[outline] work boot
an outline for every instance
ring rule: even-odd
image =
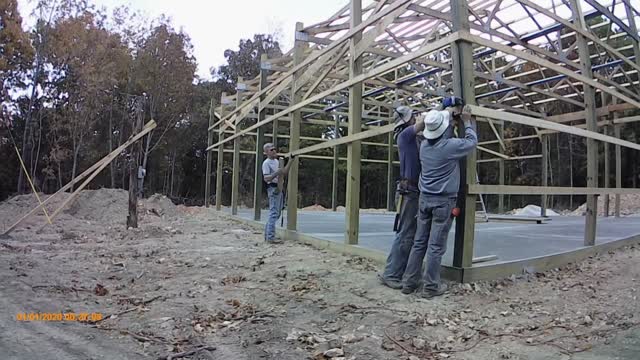
[[[437,290],[429,290],[425,289],[417,295],[421,297],[421,298],[430,299],[434,297],[443,295],[446,291],[447,291],[448,287],[446,284],[442,283]]]
[[[382,285],[384,285],[392,289],[396,289],[396,290],[404,288],[403,287],[402,282],[397,280],[387,279],[381,274],[378,274],[378,279]]]
[[[401,291],[403,295],[404,294],[407,295],[411,294],[416,291],[416,288],[403,286]]]

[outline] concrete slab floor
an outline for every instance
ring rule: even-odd
[[[493,222],[476,224],[474,251],[474,257],[496,255],[499,259],[484,264],[525,259],[579,249],[583,247],[585,218],[577,216],[564,216],[560,217],[551,217],[551,221],[541,224]],[[338,242],[344,242],[345,212],[319,211],[298,211],[298,227],[300,232],[318,238]],[[360,213],[360,227],[359,246],[388,253],[395,235],[393,230],[394,213]],[[596,244],[614,241],[640,234],[640,217],[604,218],[598,218]],[[448,250],[443,260],[443,265],[452,265],[455,223],[448,237]],[[239,209],[239,217],[253,219],[253,209]],[[263,224],[267,216],[267,211],[263,209],[261,217]]]

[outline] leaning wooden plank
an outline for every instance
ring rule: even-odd
[[[614,137],[605,135],[595,132],[564,125],[549,121],[525,116],[511,113],[504,111],[499,111],[472,105],[468,105],[471,109],[472,114],[479,117],[485,117],[507,121],[514,123],[547,129],[593,139],[618,145],[637,150],[640,150],[640,145],[629,141],[618,139]]]
[[[82,173],[76,177],[42,202],[42,206],[47,203],[57,195],[67,190],[72,186],[94,172],[97,169],[105,163],[109,163],[125,149],[155,128],[157,125],[154,120],[150,120],[145,126],[142,131],[131,138]],[[28,217],[36,213],[41,208],[38,206],[33,209],[17,221],[6,230],[2,235],[7,235],[11,232]]]
[[[316,95],[298,103],[266,119],[248,127],[234,136],[229,137],[212,145],[206,149],[208,151],[221,145],[259,127],[264,125],[315,102],[335,93],[341,90],[346,89],[352,85],[385,73],[398,67],[416,58],[422,57],[427,54],[431,53],[444,47],[459,39],[459,33],[457,32],[424,46],[412,53],[407,54],[399,58],[386,63],[363,74],[359,75],[348,81],[343,82],[330,89]]]
[[[617,92],[598,82],[585,76],[569,70],[561,66],[532,54],[514,49],[508,46],[473,35],[467,32],[459,32],[461,38],[470,42],[500,51],[506,54],[512,55],[531,62],[535,63],[579,81],[589,85],[637,107],[640,108],[640,102],[637,101]]]
[[[52,221],[68,204],[69,204],[77,198],[80,193],[88,184],[94,178],[108,165],[118,156],[116,155],[111,156],[98,167],[80,186],[53,212],[51,216]]]
[[[634,188],[600,188],[578,187],[555,187],[533,186],[500,185],[469,184],[469,193],[474,194],[498,194],[521,195],[588,195],[611,194],[640,194],[640,189]]]

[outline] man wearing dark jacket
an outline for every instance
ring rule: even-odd
[[[395,127],[394,132],[394,138],[398,147],[400,166],[400,180],[396,189],[397,209],[396,222],[394,228],[396,233],[383,274],[378,276],[381,283],[393,289],[402,289],[402,276],[403,276],[416,231],[416,221],[418,209],[418,199],[419,195],[418,184],[420,172],[418,133],[425,129],[422,117],[416,118],[409,106],[400,106],[394,110]]]

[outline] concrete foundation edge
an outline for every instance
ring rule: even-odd
[[[448,280],[456,282],[472,282],[499,279],[521,274],[540,272],[577,262],[597,254],[627,246],[640,244],[640,234],[630,237],[581,249],[528,259],[475,266],[470,268],[459,268],[448,266],[442,266],[442,277]],[[328,250],[347,255],[360,256],[368,259],[382,266],[386,263],[387,254],[355,245],[351,245],[318,238],[291,230],[277,228],[276,233],[283,239],[296,241],[323,250]],[[262,230],[265,225],[259,222],[225,214],[229,218]]]

